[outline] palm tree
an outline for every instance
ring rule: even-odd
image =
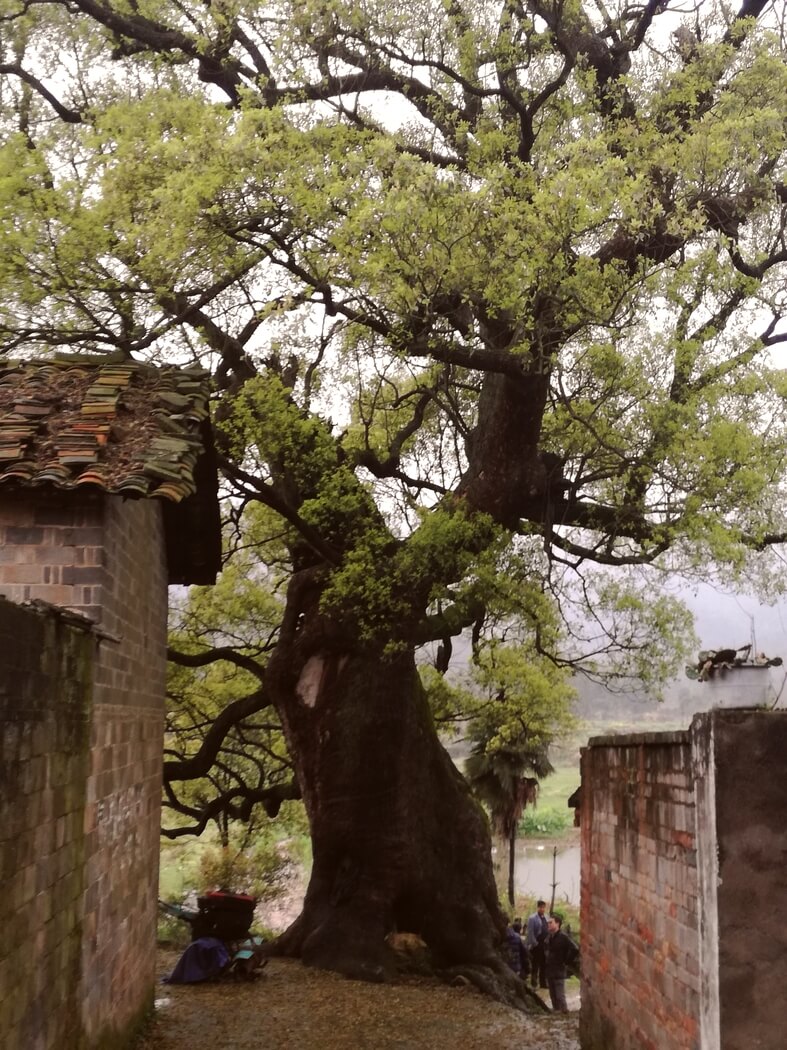
[[[518,738],[491,749],[488,745],[493,733],[487,731],[476,737],[465,765],[465,775],[475,796],[488,808],[493,832],[508,843],[509,855],[508,886],[509,905],[514,906],[515,849],[519,822],[526,807],[536,804],[540,780],[555,771],[548,758],[549,742],[542,737],[534,737],[524,729]]]

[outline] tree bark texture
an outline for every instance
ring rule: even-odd
[[[416,932],[427,942],[438,969],[477,963],[498,971],[504,927],[489,860],[491,846],[486,819],[436,735],[411,650],[388,656],[374,650],[367,652],[316,652],[301,667],[294,689],[280,710],[302,789],[312,831],[313,869],[302,915],[281,939],[282,952],[300,955],[305,963],[372,980],[383,980],[392,973],[393,960],[384,937],[392,931]]]

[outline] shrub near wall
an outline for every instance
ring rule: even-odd
[[[79,999],[85,859],[83,826],[89,765],[89,729],[95,641],[87,625],[76,627],[76,618],[23,608],[0,599],[0,731],[2,735],[2,762],[0,774],[0,1046],[11,1048],[77,1048],[82,1044]]]

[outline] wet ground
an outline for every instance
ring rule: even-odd
[[[578,1050],[578,1011],[565,1016],[525,1015],[486,998],[471,988],[452,988],[438,982],[409,979],[400,984],[375,985],[349,980],[324,971],[309,970],[294,960],[272,959],[261,977],[253,983],[224,983],[182,986],[160,985],[155,1022],[139,1050],[316,1050],[490,1050]],[[171,971],[179,953],[168,952],[160,955],[160,974]],[[572,1006],[579,1005],[574,993]]]

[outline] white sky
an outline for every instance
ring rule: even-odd
[[[681,595],[696,616],[696,629],[702,648],[740,647],[752,640],[752,631],[754,631],[756,646],[770,657],[781,656],[787,661],[787,599],[770,606],[763,603],[753,596],[742,594],[725,594],[708,585],[700,585],[695,595],[687,591]]]

